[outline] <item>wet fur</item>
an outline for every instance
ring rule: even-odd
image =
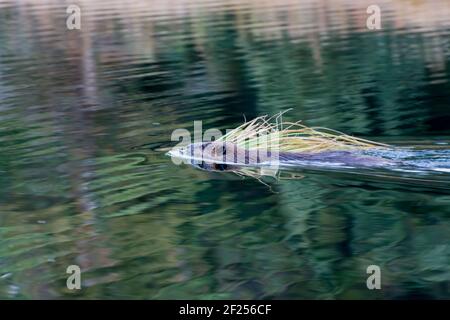
[[[197,160],[195,164],[204,169],[211,170],[228,170],[234,165],[251,165],[266,164],[275,159],[280,165],[287,164],[292,164],[304,162],[319,163],[332,163],[345,166],[360,167],[377,167],[391,165],[391,161],[382,158],[360,154],[350,151],[323,151],[311,153],[301,152],[274,152],[263,150],[242,148],[231,142],[206,142],[202,143],[191,144],[188,149],[192,157],[198,159],[202,159],[202,161]]]

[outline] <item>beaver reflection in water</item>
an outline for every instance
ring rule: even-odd
[[[392,165],[392,161],[378,157],[361,154],[358,150],[352,151],[345,150],[339,151],[323,151],[310,153],[304,152],[280,152],[276,150],[251,149],[238,146],[232,142],[203,142],[190,144],[184,151],[191,159],[191,164],[206,170],[216,170],[220,171],[231,170],[236,166],[245,165],[293,165],[297,164],[322,165],[334,165],[352,167],[378,167]]]

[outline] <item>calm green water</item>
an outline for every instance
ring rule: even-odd
[[[268,180],[269,187],[255,179],[207,172],[173,164],[164,153],[172,146],[171,133],[178,128],[193,130],[193,120],[203,120],[203,129],[216,128],[223,130],[236,127],[246,118],[293,108],[285,120],[304,120],[307,125],[328,127],[358,136],[399,145],[425,146],[446,149],[450,140],[450,4],[446,1],[378,2],[382,10],[382,30],[365,29],[367,1],[279,1],[275,3],[252,1],[171,1],[171,7],[164,1],[141,2],[103,1],[82,1],[82,30],[66,30],[66,4],[62,1],[0,1],[0,299],[123,298],[128,299],[213,298],[361,299],[450,298],[450,179],[448,173],[383,175],[309,170],[300,171],[301,179]],[[82,289],[73,291],[66,289],[66,267],[76,264],[82,269]],[[366,289],[366,267],[379,264],[382,274],[382,290]]]

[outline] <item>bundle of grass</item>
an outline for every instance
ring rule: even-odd
[[[216,142],[223,142],[232,143],[239,147],[249,150],[271,147],[277,147],[279,152],[300,153],[315,153],[327,151],[334,151],[357,150],[373,148],[385,148],[389,147],[388,145],[347,135],[338,131],[321,127],[307,127],[299,122],[283,122],[282,119],[283,112],[275,116],[269,117],[267,115],[258,117],[241,125],[220,138]]]

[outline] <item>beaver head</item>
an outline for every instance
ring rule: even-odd
[[[192,159],[191,163],[204,169],[217,170],[224,170],[229,169],[229,165],[256,164],[259,162],[258,151],[239,147],[235,144],[230,142],[216,141],[212,142],[192,143],[187,148],[187,152],[191,157]]]

